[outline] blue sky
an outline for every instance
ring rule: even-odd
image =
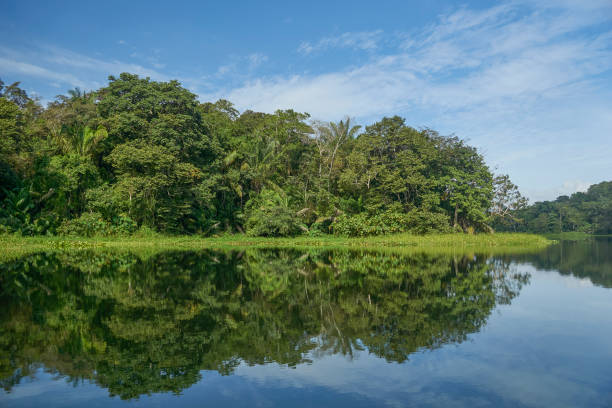
[[[108,75],[127,71],[160,80],[177,79],[203,100],[230,99],[238,108],[271,112],[282,107],[308,112],[317,120],[337,120],[348,114],[364,126],[384,116],[401,114],[412,127],[430,127],[444,134],[457,134],[479,148],[496,172],[509,174],[531,201],[547,199],[585,189],[589,184],[612,179],[612,0],[543,0],[496,2],[409,1],[209,2],[64,1],[46,2],[4,0],[0,17],[0,77],[6,82],[21,81],[24,88],[45,102],[75,87],[91,90],[105,85]]]

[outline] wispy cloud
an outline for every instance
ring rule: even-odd
[[[110,60],[95,58],[54,46],[44,46],[28,52],[20,52],[4,47],[0,47],[0,71],[20,76],[30,76],[48,80],[66,86],[78,87],[88,89],[93,89],[102,85],[99,81],[109,75],[116,75],[122,72],[129,72],[159,80],[168,80],[168,76],[154,69],[147,68],[142,65],[115,60]]]
[[[525,15],[525,10],[518,11],[522,6],[512,3],[479,12],[464,9],[441,17],[439,22],[405,42],[397,52],[376,57],[366,64],[344,71],[331,72],[314,76],[302,75],[255,79],[229,92],[242,105],[264,110],[296,104],[319,116],[334,117],[347,110],[359,116],[370,116],[414,106],[427,106],[445,111],[485,105],[495,102],[512,103],[533,102],[533,98],[561,97],[575,82],[588,80],[612,68],[612,30],[595,36],[581,33],[593,21],[573,14],[572,9],[535,9]],[[325,38],[315,43],[304,43],[299,49],[306,54],[334,46],[354,46],[366,49],[374,48],[376,42],[370,38],[382,36],[380,30],[357,36],[349,33],[336,37]]]
[[[51,70],[40,66],[11,59],[0,57],[0,71],[13,74],[20,76],[29,76],[42,78],[53,81],[56,81],[78,87],[85,87],[86,83],[75,76],[74,75],[63,72]],[[52,83],[57,85],[57,82]]]
[[[67,50],[55,47],[48,47],[45,49],[46,53],[41,55],[44,60],[62,67],[79,68],[83,73],[92,72],[101,72],[115,74],[123,72],[128,72],[137,74],[141,76],[150,77],[157,80],[167,80],[168,76],[162,73],[135,63],[130,63],[112,59],[107,60],[105,59],[94,58]]]
[[[165,68],[166,64],[161,62],[161,49],[153,49],[147,52],[138,51],[136,47],[132,47],[133,51],[130,55],[130,57],[136,60],[141,62],[150,64],[154,68],[157,70],[161,70]]]
[[[230,75],[238,76],[244,79],[245,75],[248,75],[268,61],[268,56],[262,53],[252,53],[245,56],[237,56],[235,55],[230,57],[230,62],[219,66],[215,75],[217,78],[221,78]]]
[[[551,200],[559,196],[564,195],[570,196],[572,194],[578,192],[585,192],[592,183],[592,181],[576,180],[567,180],[559,184],[548,187],[541,188],[534,191],[530,192],[530,197],[532,202]]]
[[[267,56],[261,53],[254,53],[247,56],[247,59],[249,63],[249,68],[254,69],[258,67],[262,64],[266,62],[269,58]]]
[[[325,37],[313,43],[309,42],[304,42],[298,47],[298,52],[305,55],[327,50],[333,48],[348,48],[362,50],[375,50],[378,46],[383,34],[383,30],[374,30],[376,31],[354,32],[348,32],[335,36]]]

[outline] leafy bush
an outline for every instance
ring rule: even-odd
[[[132,236],[140,238],[147,238],[160,237],[158,236],[162,235],[153,229],[145,225],[141,225],[132,235]]]
[[[107,183],[103,185],[87,190],[85,194],[86,206],[86,210],[97,213],[101,213],[106,219],[110,219],[123,211],[127,211],[127,207],[126,203],[122,203],[120,198]]]
[[[329,234],[331,229],[333,218],[331,217],[322,217],[317,220],[309,226],[309,235],[316,234],[320,235],[325,234]]]
[[[85,212],[80,217],[73,219],[64,221],[58,229],[58,234],[63,235],[85,237],[91,237],[95,235],[104,236],[112,234],[112,229],[110,223],[109,223],[103,219],[101,214],[96,212]]]
[[[120,215],[113,218],[112,223],[105,220],[101,214],[97,212],[85,212],[80,217],[73,219],[64,221],[56,231],[61,235],[75,236],[82,237],[118,235],[130,235],[137,231],[137,223],[125,215]]]
[[[3,200],[6,196],[6,191],[9,190],[9,191],[18,187],[20,183],[19,177],[17,175],[8,164],[1,160],[0,161],[0,186],[3,186],[0,189],[0,200]]]
[[[371,216],[366,213],[362,213],[355,215],[342,215],[335,219],[333,225],[333,230],[336,235],[353,236],[363,236],[388,234],[408,232],[418,234],[423,234],[433,232],[449,232],[450,228],[447,215],[435,213],[413,210],[407,213],[386,212]]]
[[[51,212],[46,212],[46,213],[38,215],[34,220],[30,227],[31,234],[34,235],[53,235],[60,224],[60,220],[59,216],[55,213]]]
[[[59,217],[56,213],[50,212],[41,212],[37,210],[37,203],[33,198],[34,193],[27,187],[19,187],[12,190],[0,188],[3,193],[5,198],[0,204],[0,233],[16,233],[22,235],[41,235],[54,233],[59,223]],[[39,199],[38,204],[42,201]]]
[[[29,188],[23,187],[10,190],[2,189],[5,197],[0,206],[0,221],[5,227],[8,232],[16,232],[23,235],[30,235],[30,227],[33,221],[33,215],[35,207]]]
[[[272,190],[263,190],[259,195],[247,202],[246,207],[247,218],[245,227],[247,235],[252,236],[294,236],[302,233],[302,228],[298,218],[294,212],[289,207],[286,198],[282,196],[279,192]]]
[[[113,217],[112,222],[112,233],[120,235],[131,235],[137,230],[138,226],[136,222],[128,216],[122,213],[121,215]]]
[[[411,227],[408,232],[419,234],[423,234],[436,232],[441,233],[446,233],[451,232],[451,228],[449,224],[449,218],[445,214],[414,210],[406,214],[409,218],[408,223]]]

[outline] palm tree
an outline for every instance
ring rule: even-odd
[[[71,128],[65,133],[62,136],[58,141],[62,150],[66,153],[72,152],[84,156],[90,156],[96,147],[102,140],[108,136],[106,129],[102,126],[99,126],[95,131],[86,125],[84,128],[75,127]]]
[[[336,156],[339,149],[346,141],[352,139],[362,126],[357,125],[351,126],[351,120],[348,116],[344,119],[337,123],[331,122],[327,124],[321,125],[318,128],[320,135],[321,142],[325,151],[329,155],[328,172],[328,185],[330,182]]]
[[[96,96],[96,92],[92,91],[88,92],[79,88],[80,87],[76,87],[67,91],[67,95],[62,94],[55,97],[57,101],[67,104],[82,103],[93,103]]]
[[[246,160],[242,165],[242,170],[251,170],[253,176],[252,181],[254,189],[258,192],[260,192],[264,185],[274,183],[268,179],[273,170],[273,165],[279,153],[279,142],[272,138],[266,136],[262,134],[263,135],[257,135],[257,140],[254,146],[254,150],[247,156]]]
[[[69,99],[73,101],[77,99],[79,99],[85,97],[85,92],[80,89],[79,87],[74,87],[76,88],[67,91],[70,97]]]

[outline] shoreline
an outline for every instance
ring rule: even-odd
[[[251,237],[239,234],[216,237],[178,236],[114,236],[82,238],[66,236],[36,237],[24,237],[12,235],[0,235],[0,259],[10,258],[34,252],[83,249],[107,249],[141,251],[187,250],[267,248],[322,249],[382,250],[394,252],[474,253],[487,253],[528,252],[540,250],[556,242],[542,235],[519,233],[497,233],[493,234],[442,234],[420,235],[403,234],[357,238],[340,237],[336,236],[279,238]]]

